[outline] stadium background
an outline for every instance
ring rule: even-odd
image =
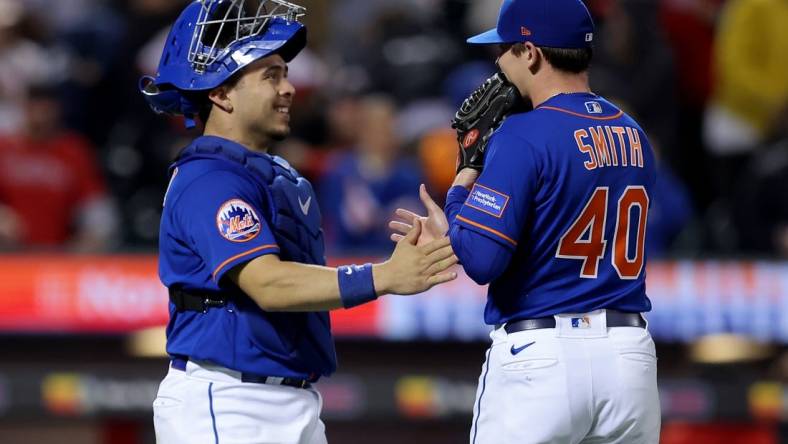
[[[150,403],[168,364],[162,353],[167,297],[156,276],[156,242],[168,162],[193,135],[179,122],[150,114],[135,88],[140,75],[154,70],[165,33],[185,2],[181,0],[0,0],[0,443],[153,443]],[[659,187],[650,215],[648,289],[655,308],[648,320],[658,345],[664,444],[743,443],[752,444],[788,442],[785,422],[788,417],[788,261],[788,17],[784,0],[587,0],[598,26],[591,80],[593,90],[614,100],[640,120],[660,154]],[[435,197],[443,195],[453,176],[455,142],[447,123],[462,98],[492,72],[494,54],[464,45],[464,37],[494,24],[499,0],[305,0],[310,46],[291,64],[291,79],[298,89],[293,118],[293,136],[275,148],[313,181],[320,195],[331,263],[371,259],[389,254],[385,222],[396,206],[418,207],[417,184],[425,181]],[[325,399],[324,415],[330,443],[466,443],[475,388],[486,345],[487,328],[481,322],[485,290],[464,278],[412,298],[391,297],[333,316],[341,371],[318,384]]]

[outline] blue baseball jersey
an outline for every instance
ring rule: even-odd
[[[227,306],[209,308],[204,312],[180,311],[170,302],[170,319],[167,329],[167,351],[171,355],[212,362],[234,370],[265,376],[295,377],[305,379],[332,373],[336,366],[334,349],[327,313],[269,313],[261,309],[225,276],[233,267],[263,255],[278,254],[284,259],[296,252],[297,246],[287,248],[278,241],[274,218],[281,224],[298,225],[300,221],[285,216],[280,208],[287,199],[286,192],[279,194],[244,165],[259,162],[266,172],[276,163],[272,156],[250,151],[236,143],[216,137],[200,137],[183,152],[171,170],[171,180],[166,193],[160,228],[159,253],[159,271],[162,282],[169,288],[175,287],[228,300]],[[307,181],[300,179],[304,192],[292,192],[291,200],[298,200],[303,219],[300,224],[319,226],[319,213],[314,195]],[[322,236],[315,241],[322,261]],[[277,179],[278,184],[290,182]]]
[[[450,211],[452,243],[462,262],[493,263],[503,256],[507,261],[499,273],[491,278],[484,320],[489,324],[564,313],[582,313],[604,308],[632,312],[648,311],[652,307],[645,291],[645,235],[650,196],[655,180],[655,159],[644,132],[634,120],[603,98],[590,93],[573,93],[554,96],[529,112],[510,116],[492,136],[487,149],[484,168],[477,181],[457,210]],[[466,252],[474,237],[481,240],[473,254]]]

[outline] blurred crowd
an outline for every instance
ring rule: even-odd
[[[650,214],[648,247],[651,257],[687,256],[788,257],[788,3],[784,0],[586,0],[598,26],[590,78],[593,91],[610,99],[639,120],[659,154],[659,179]],[[0,251],[154,251],[169,162],[198,132],[185,130],[182,120],[153,115],[138,92],[138,77],[155,72],[167,31],[187,0],[0,0]],[[467,36],[494,26],[500,0],[310,0],[299,2],[308,8],[309,47],[290,65],[290,77],[297,89],[290,137],[274,149],[313,182],[320,198],[329,254],[376,254],[390,249],[386,223],[395,207],[419,209],[418,185],[423,182],[437,199],[444,195],[455,174],[456,139],[448,123],[462,100],[495,70],[493,51],[464,44]]]

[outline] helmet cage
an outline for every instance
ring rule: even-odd
[[[266,27],[272,19],[277,17],[292,22],[305,15],[306,11],[304,7],[282,0],[200,0],[201,5],[192,35],[187,59],[196,73],[204,73],[210,65],[220,58],[236,43],[242,40],[259,35],[265,32]]]

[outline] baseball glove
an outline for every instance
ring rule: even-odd
[[[502,72],[498,72],[489,78],[466,99],[456,113],[452,121],[452,128],[456,129],[459,145],[459,152],[457,168],[458,173],[462,168],[472,168],[480,171],[483,169],[484,153],[490,137],[502,122],[511,110],[522,105],[522,100],[518,91],[515,86],[511,84]]]

